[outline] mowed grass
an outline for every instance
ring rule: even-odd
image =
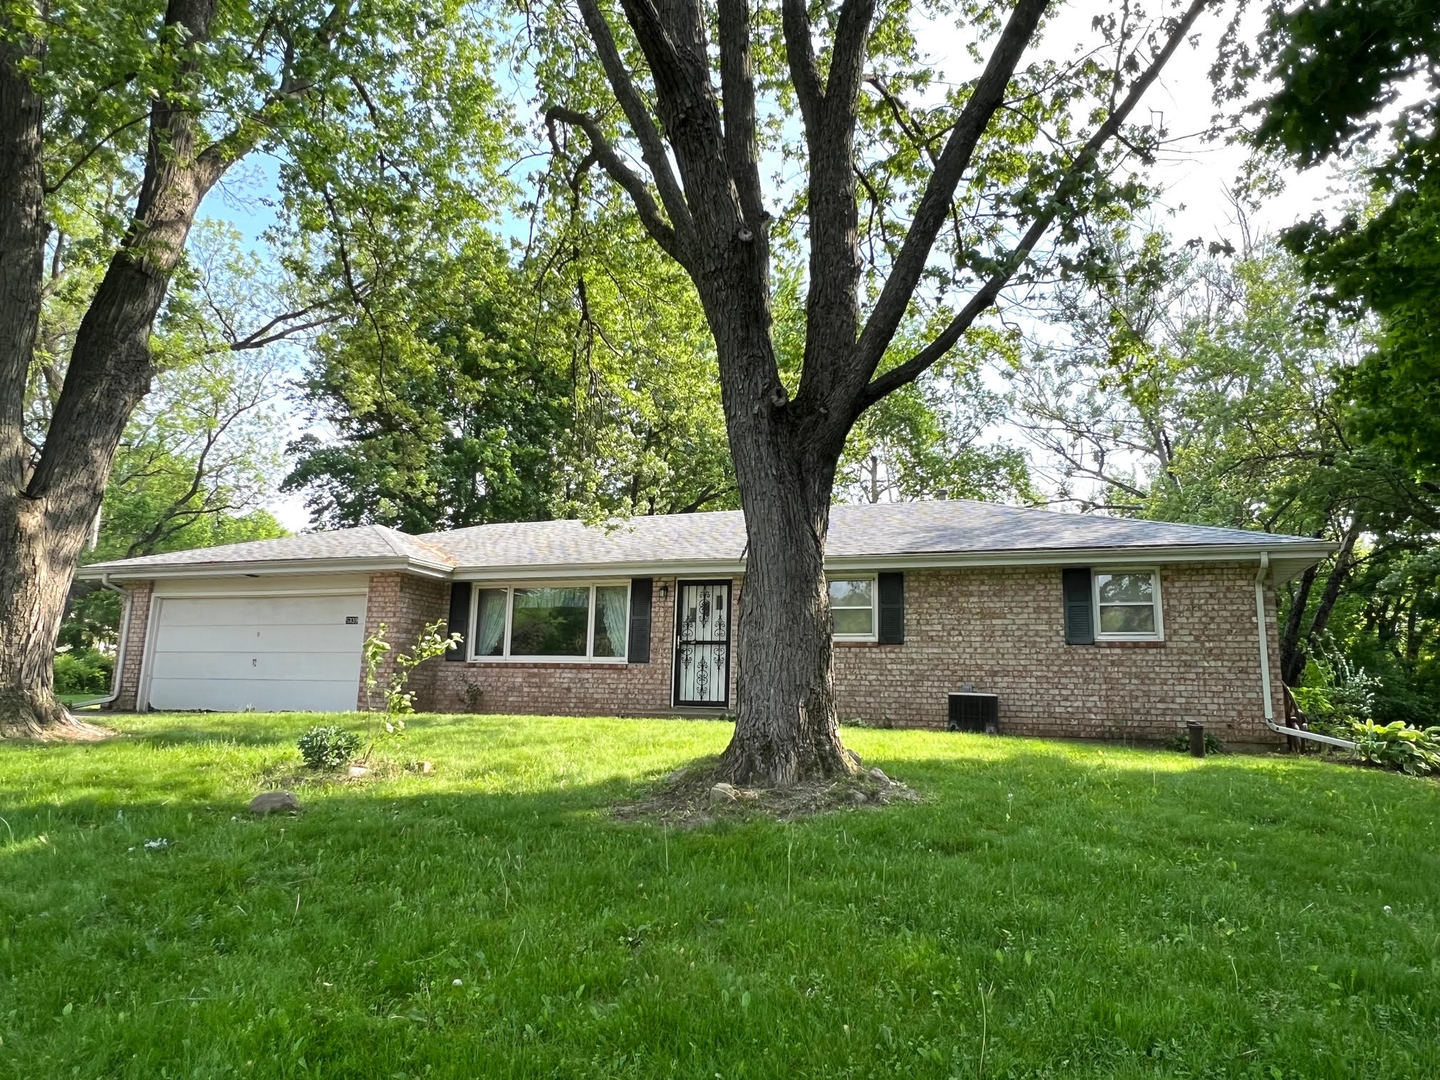
[[[96,745],[0,745],[0,1075],[29,1078],[626,1076],[631,1077],[1435,1077],[1440,1074],[1440,784],[1283,756],[1190,759],[1179,754],[933,733],[846,730],[851,747],[925,794],[925,803],[834,813],[797,822],[729,821],[688,831],[616,822],[607,810],[682,763],[721,749],[730,732],[724,723],[445,716],[416,719],[405,752],[435,761],[437,774],[299,790],[305,814],[252,821],[244,807],[266,776],[296,768],[305,716],[156,716],[119,718],[127,736]]]

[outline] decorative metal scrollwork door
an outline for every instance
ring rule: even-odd
[[[676,649],[674,667],[674,704],[684,706],[727,706],[729,697],[730,629],[732,621],[731,588],[729,581],[677,582],[676,629]]]

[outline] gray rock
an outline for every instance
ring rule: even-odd
[[[740,797],[739,790],[729,783],[720,782],[711,787],[709,794],[709,800],[712,805],[734,802]]]
[[[858,790],[852,790],[849,794],[849,799],[854,803],[858,805],[867,803],[869,800],[868,796],[863,792]]]
[[[258,794],[249,804],[249,810],[254,814],[261,816],[281,812],[299,812],[302,808],[300,802],[292,792],[286,791],[273,791]]]
[[[882,784],[892,783],[890,779],[878,766],[869,770],[869,776]]]

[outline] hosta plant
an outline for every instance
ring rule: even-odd
[[[1412,775],[1428,774],[1440,768],[1440,725],[1422,729],[1409,726],[1400,721],[1378,726],[1372,720],[1352,724],[1350,736],[1355,743],[1353,754],[1357,760],[1399,770]]]

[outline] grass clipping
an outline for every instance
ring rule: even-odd
[[[708,758],[669,774],[640,801],[616,807],[615,816],[626,821],[649,821],[680,827],[697,827],[722,819],[763,816],[785,821],[831,811],[874,809],[895,802],[919,802],[922,797],[904,783],[890,778],[880,768],[865,769],[851,776],[806,782],[783,788],[750,788],[735,786],[723,780],[718,758]]]

